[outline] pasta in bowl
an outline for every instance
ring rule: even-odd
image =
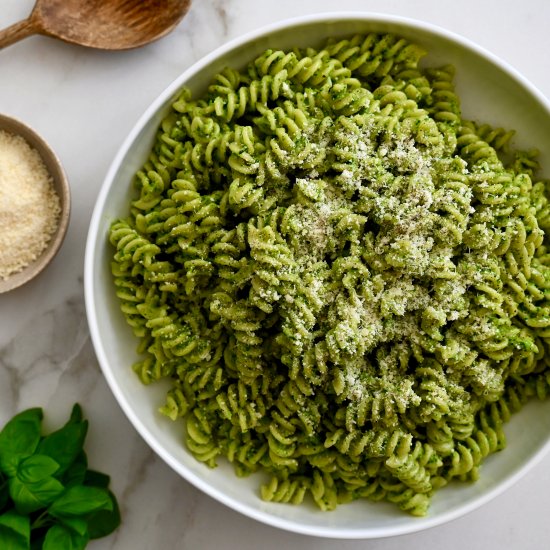
[[[547,447],[548,434],[543,422],[524,432],[518,426],[545,408],[550,378],[544,355],[549,324],[546,231],[550,221],[546,188],[533,147],[549,151],[550,139],[541,122],[550,118],[547,102],[513,70],[461,39],[421,23],[383,16],[329,14],[284,23],[229,44],[182,75],[145,114],[117,156],[98,199],[87,248],[86,295],[92,335],[100,363],[120,404],[150,445],[178,472],[217,499],[255,518],[283,528],[319,536],[374,537],[414,531],[450,519],[482,503],[516,479]],[[489,481],[472,483],[486,472]]]

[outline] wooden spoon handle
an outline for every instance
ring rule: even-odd
[[[10,45],[22,39],[39,32],[39,29],[34,21],[29,18],[12,25],[0,31],[0,49]]]

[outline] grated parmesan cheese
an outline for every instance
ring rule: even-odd
[[[6,279],[20,271],[34,261],[45,249],[56,229],[60,212],[60,201],[53,187],[52,179],[39,154],[23,138],[0,130],[0,279]]]

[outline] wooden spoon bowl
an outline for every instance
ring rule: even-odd
[[[174,29],[190,8],[190,0],[37,0],[32,12],[27,19],[0,31],[0,49],[28,36],[35,34],[45,35],[71,43],[104,50],[123,50],[139,47],[163,37]]]

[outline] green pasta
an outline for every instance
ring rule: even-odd
[[[310,498],[324,511],[355,499],[386,500],[415,515],[426,515],[433,493],[453,480],[474,481],[485,458],[505,446],[503,424],[531,397],[546,398],[550,382],[546,348],[550,343],[550,278],[548,181],[537,178],[536,153],[514,150],[511,132],[463,119],[453,83],[453,67],[420,68],[423,49],[397,36],[374,33],[326,43],[321,49],[267,50],[241,71],[227,68],[217,75],[199,100],[184,89],[160,126],[152,152],[134,180],[139,196],[131,202],[130,217],[113,222],[109,238],[115,249],[112,271],[123,313],[139,340],[140,361],[133,367],[144,384],[167,378],[172,384],[160,411],[173,420],[184,418],[186,445],[194,457],[212,467],[221,456],[233,463],[239,476],[260,470],[270,476],[260,493],[268,501],[299,503]]]

